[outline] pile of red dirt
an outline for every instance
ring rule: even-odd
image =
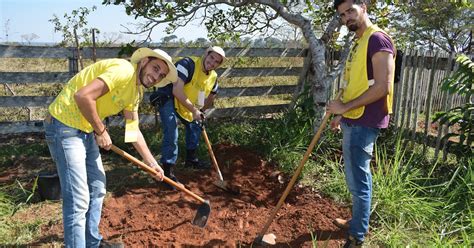
[[[222,144],[213,147],[225,181],[242,189],[239,195],[230,194],[212,184],[218,179],[214,171],[181,170],[177,172],[178,178],[190,190],[210,201],[211,213],[206,227],[202,228],[192,225],[192,220],[200,203],[180,191],[170,191],[161,186],[149,185],[151,187],[128,189],[105,200],[100,229],[105,239],[112,240],[122,240],[127,247],[174,246],[198,246],[213,247],[217,246],[236,247],[256,246],[253,242],[267,220],[287,185],[287,181],[281,183],[281,177],[274,167],[253,152],[233,145]],[[318,246],[339,247],[343,242],[345,233],[332,224],[332,220],[337,217],[350,217],[349,209],[340,206],[314,192],[310,188],[295,186],[278,212],[268,231],[276,235],[277,246],[292,247],[311,247],[313,240],[318,240]]]
[[[137,175],[133,173],[118,177],[113,173],[107,172],[108,183],[123,181],[123,187],[107,195],[104,204],[100,228],[105,240],[120,240],[128,247],[213,247],[217,246],[232,247],[244,247],[257,246],[253,241],[262,229],[281,196],[291,176],[280,173],[275,166],[265,160],[254,151],[229,144],[220,144],[213,147],[225,181],[241,189],[240,194],[236,195],[224,191],[212,184],[219,179],[213,169],[207,171],[186,169],[179,166],[176,173],[181,182],[189,189],[200,196],[210,201],[211,211],[207,224],[203,229],[191,224],[192,220],[200,203],[181,191],[166,190],[162,183],[155,183],[151,178],[149,183],[138,185],[129,185]],[[295,185],[267,231],[276,235],[276,247],[340,247],[345,238],[345,231],[340,230],[331,223],[335,217],[349,218],[351,209],[339,205],[315,192],[311,188]],[[47,157],[26,157],[13,158],[14,163],[4,169],[0,175],[0,180],[4,183],[11,182],[17,178],[29,178],[34,171],[47,167],[54,170],[54,163]],[[61,221],[55,221],[42,225],[41,236],[29,245],[49,245],[62,241],[63,230]],[[39,205],[38,211],[54,214],[58,220],[60,210],[59,203]],[[43,137],[30,137],[37,142]],[[38,216],[33,212],[31,219]],[[23,143],[30,143],[29,139]],[[317,239],[317,244],[312,243]]]

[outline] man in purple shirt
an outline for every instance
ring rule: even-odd
[[[348,229],[348,238],[344,247],[361,247],[365,236],[368,231],[372,190],[372,178],[370,167],[374,144],[381,128],[387,128],[392,105],[393,83],[395,64],[394,59],[395,49],[391,38],[368,19],[367,6],[362,1],[342,0],[335,0],[334,6],[343,23],[351,31],[355,32],[356,40],[346,63],[345,78],[348,82],[342,99],[336,99],[328,104],[327,111],[336,115],[330,123],[332,129],[337,130],[342,126],[343,136],[343,154],[345,175],[347,184],[352,196],[352,219],[348,220],[340,219],[335,219],[334,224],[341,228]]]

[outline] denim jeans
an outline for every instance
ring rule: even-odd
[[[178,153],[178,127],[177,120],[179,119],[185,126],[185,134],[186,150],[192,150],[197,149],[199,142],[200,137],[202,130],[197,122],[189,122],[181,118],[176,112],[174,106],[174,100],[175,99],[171,98],[157,108],[160,116],[163,133],[163,138],[161,151],[162,151],[161,163],[175,164],[177,159]]]
[[[368,232],[372,190],[372,177],[370,169],[370,164],[375,142],[379,133],[379,129],[375,128],[352,125],[345,123],[341,123],[343,134],[343,154],[346,182],[352,197],[352,218],[349,224],[349,234],[358,240],[364,240],[364,235]]]
[[[65,125],[54,118],[44,122],[46,140],[52,157],[56,164],[60,180],[63,203],[62,208],[63,214],[64,242],[66,247],[82,248],[83,247],[98,247],[102,238],[99,232],[99,225],[103,200],[106,192],[105,188],[106,180],[98,145],[97,146],[93,133],[89,134],[74,128]]]

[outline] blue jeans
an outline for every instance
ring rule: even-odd
[[[177,120],[179,119],[185,126],[185,134],[186,150],[196,150],[199,144],[199,140],[202,130],[197,122],[189,122],[181,118],[176,112],[174,106],[174,100],[175,99],[171,98],[158,107],[158,111],[160,116],[163,133],[163,138],[161,152],[162,150],[162,156],[160,161],[163,165],[164,163],[171,164],[175,164],[177,159],[178,153],[178,127]]]
[[[352,218],[349,224],[349,234],[358,240],[364,240],[364,235],[368,232],[372,190],[372,177],[370,169],[370,164],[375,142],[379,133],[379,129],[375,128],[352,125],[345,123],[341,123],[343,134],[343,154],[346,182],[352,197]]]
[[[46,140],[52,157],[56,164],[60,180],[63,203],[62,207],[63,213],[64,241],[66,247],[82,248],[83,247],[98,247],[102,238],[99,232],[99,225],[103,200],[106,192],[105,188],[106,180],[98,145],[96,143],[93,133],[89,134],[82,131],[65,125],[52,117],[50,122],[46,121],[44,123]]]

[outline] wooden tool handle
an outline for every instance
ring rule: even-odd
[[[203,136],[209,152],[213,165],[215,168],[218,174],[220,180],[223,181],[223,177],[219,168],[217,161],[213,152],[213,150],[211,144],[204,126],[203,125],[202,130]]]
[[[111,149],[112,150],[118,154],[125,158],[150,174],[154,177],[158,177],[158,172],[152,168],[136,158],[124,151],[112,144]],[[206,200],[205,200],[196,194],[191,191],[187,189],[181,184],[179,184],[169,178],[165,176],[163,176],[163,181],[175,187],[189,195],[202,203],[206,203]]]
[[[331,114],[326,111],[324,117],[317,132],[314,136],[304,155],[304,156],[287,186],[283,194],[279,200],[275,208],[271,213],[265,225],[259,234],[262,238],[266,232],[271,224],[277,212],[280,208],[284,202],[289,193],[301,172],[304,166],[321,135],[326,126]],[[343,91],[341,90],[337,93],[336,99],[340,99],[342,95]]]

